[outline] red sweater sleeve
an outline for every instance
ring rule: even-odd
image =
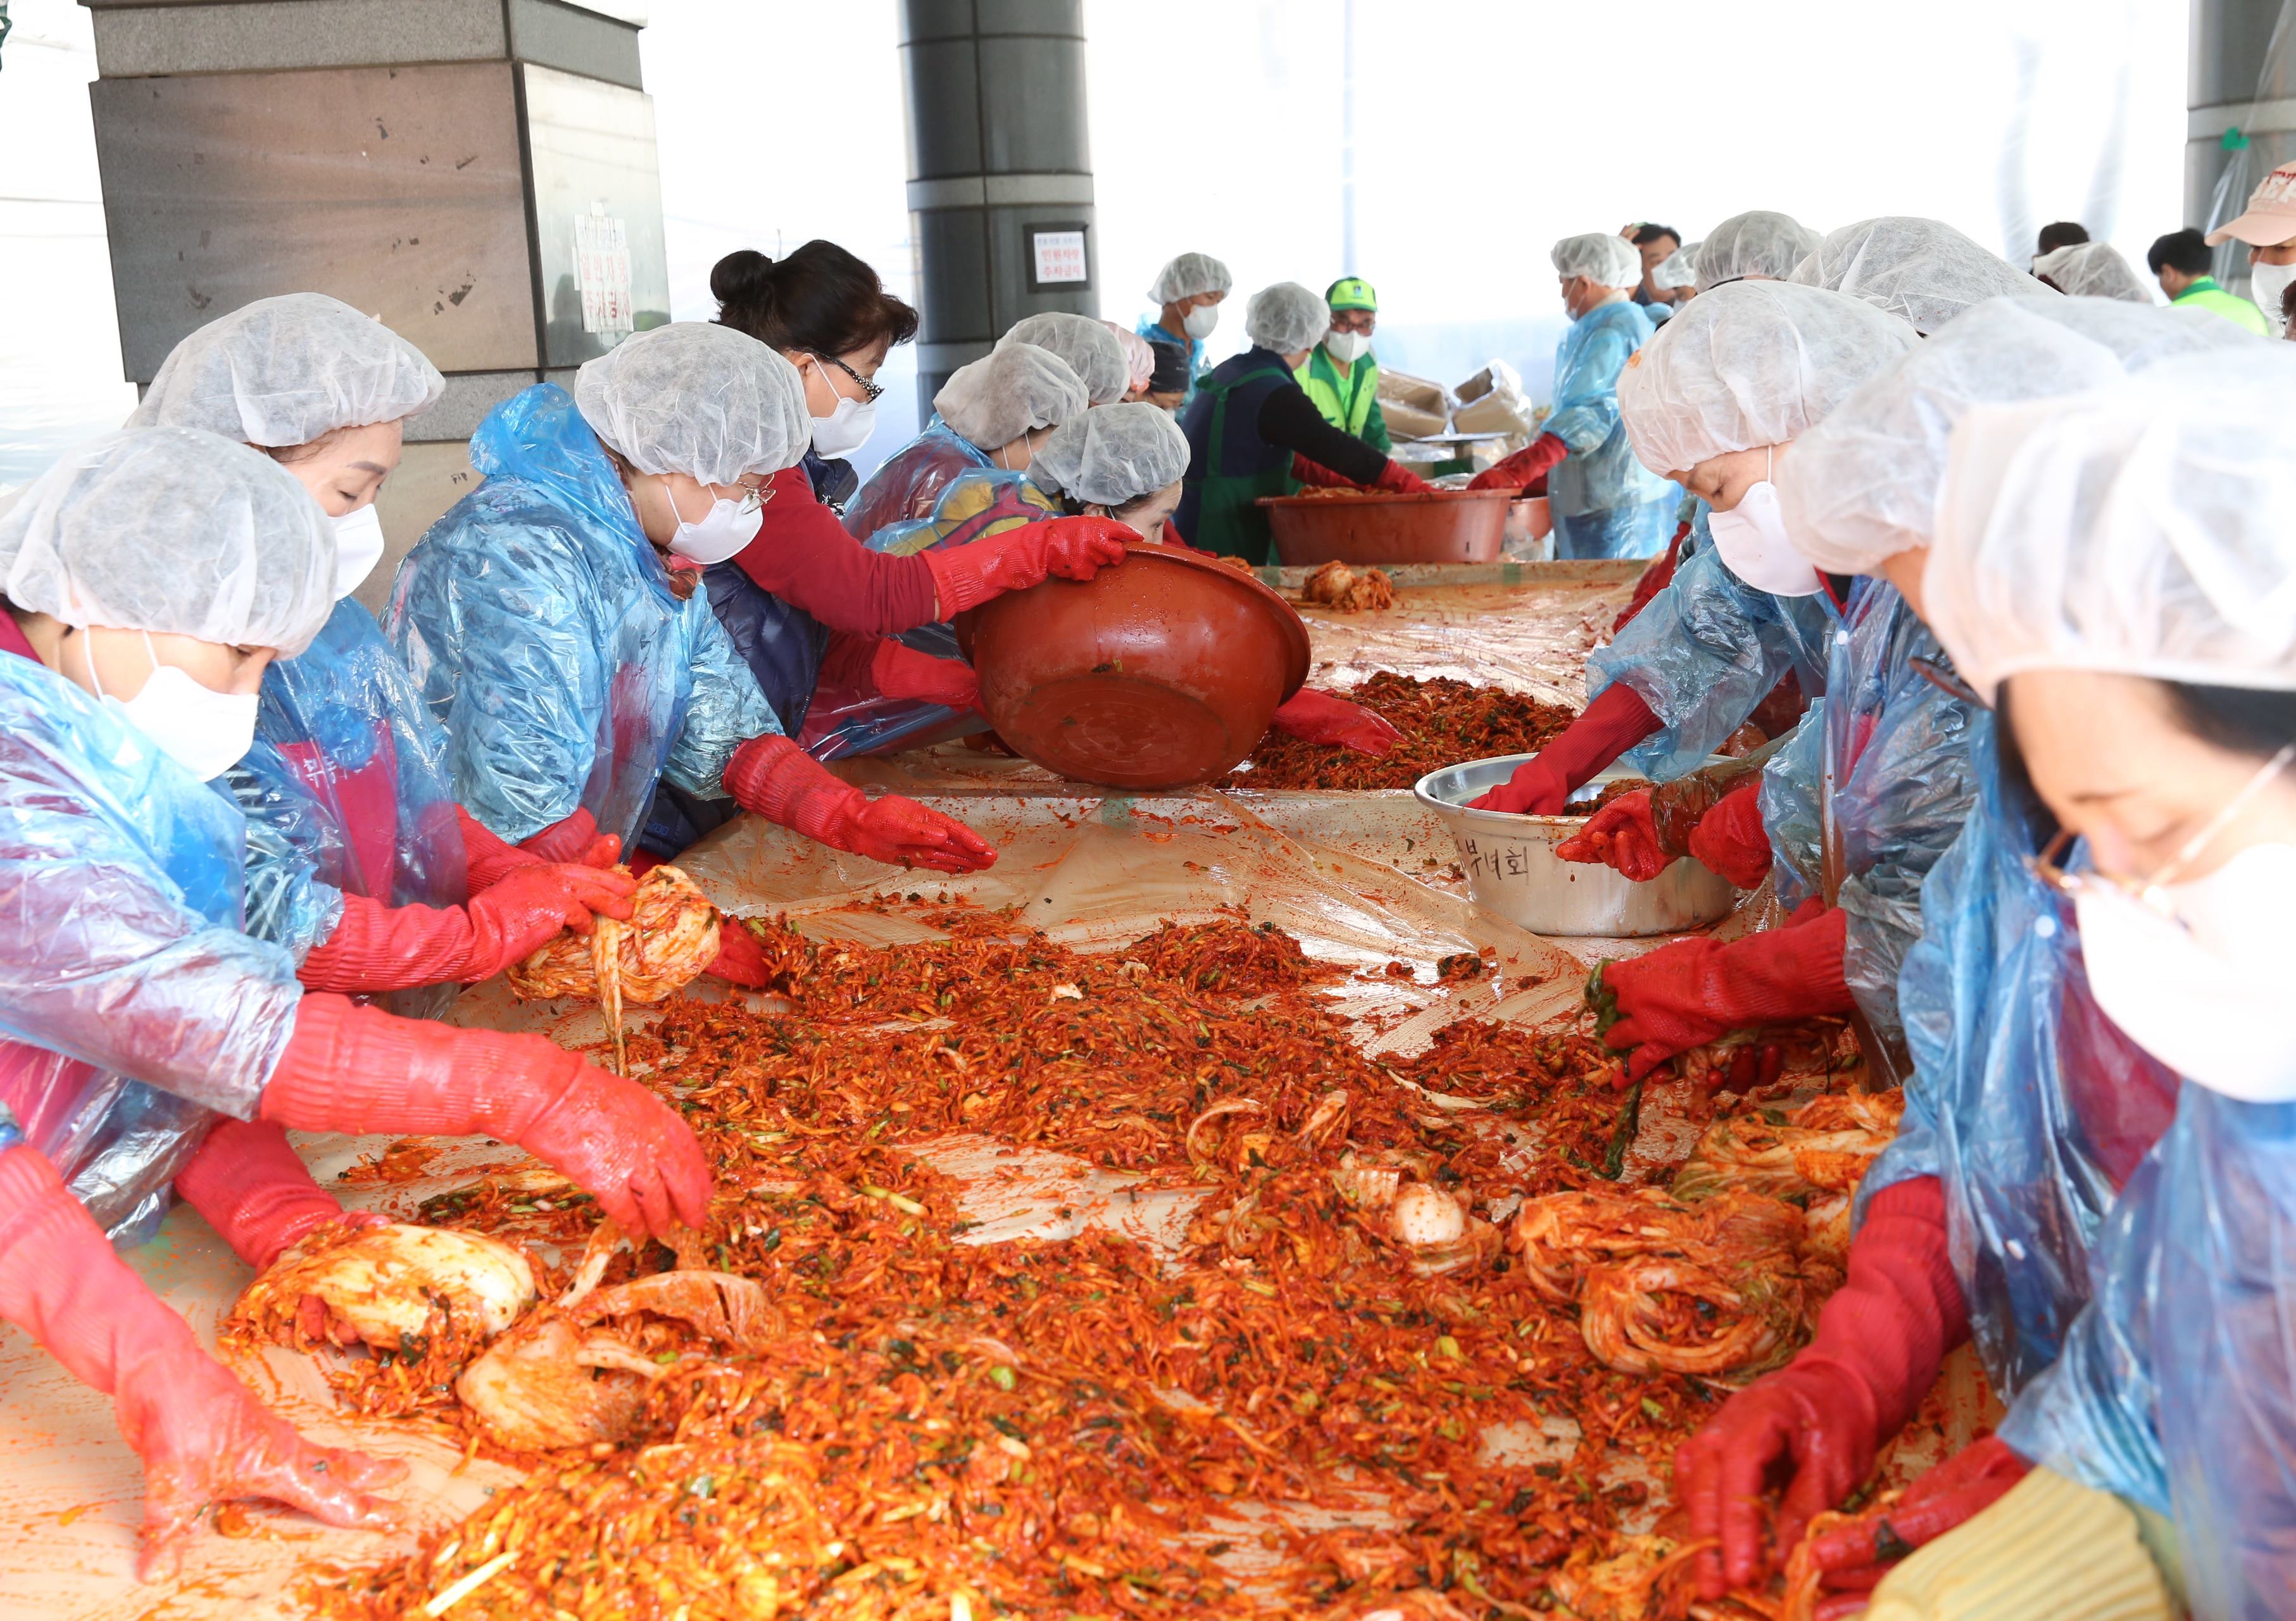
[[[734,559],[744,573],[762,588],[803,610],[832,629],[870,635],[894,635],[936,621],[936,590],[926,557],[873,552],[848,533],[832,513],[815,498],[801,466],[775,474],[758,536]]]

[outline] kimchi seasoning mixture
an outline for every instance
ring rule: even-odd
[[[1370,1057],[1327,993],[1341,975],[1271,927],[1226,916],[1090,954],[1052,942],[1010,913],[910,908],[948,937],[878,948],[808,939],[781,921],[745,923],[784,974],[785,996],[752,1007],[676,999],[628,1043],[633,1066],[692,1125],[716,1167],[716,1201],[685,1263],[750,1280],[775,1333],[736,1348],[666,1317],[620,1321],[626,1428],[615,1441],[517,1455],[529,1477],[381,1569],[307,1575],[299,1596],[331,1621],[450,1614],[459,1621],[619,1617],[629,1621],[959,1621],[971,1617],[1359,1616],[1389,1602],[1408,1613],[1493,1617],[1540,1604],[1570,1557],[1608,1556],[1677,1446],[1728,1392],[1699,1377],[1619,1372],[1590,1353],[1566,1292],[1499,1245],[1519,1204],[1577,1190],[1626,1191],[1636,1102],[1587,1024],[1535,1030],[1463,1019],[1414,1057]],[[430,1201],[422,1218],[568,1251],[592,1237],[595,1206],[544,1173],[511,1173]],[[962,1185],[917,1157],[922,1145],[981,1140],[1040,1213],[1081,1229],[1068,1239],[977,1242]],[[472,1450],[493,1445],[455,1397],[443,1348],[348,1376],[355,1404],[455,1428]],[[1177,1249],[1121,1222],[1136,1195],[1177,1203]],[[676,1264],[652,1246],[610,1263],[609,1287]],[[1029,1149],[1071,1156],[1070,1172],[1023,1169]]]
[[[1265,789],[1407,789],[1430,772],[1461,761],[1538,750],[1576,719],[1576,711],[1514,693],[1444,678],[1423,679],[1381,671],[1344,695],[1394,724],[1403,736],[1388,753],[1376,757],[1335,745],[1316,744],[1270,730],[1243,763],[1226,779],[1226,786]]]

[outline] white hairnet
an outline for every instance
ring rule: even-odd
[[[52,614],[65,622],[183,635],[225,645],[270,646],[291,657],[306,648],[334,607],[335,541],[330,520],[294,476],[261,452],[212,433],[177,426],[117,430],[70,450],[23,491],[0,523],[0,595],[21,608]]]
[[[1923,341],[1907,325],[1847,295],[1775,281],[1739,281],[1699,296],[1679,309],[1628,363],[1619,380],[1618,399],[1630,445],[1645,467],[1662,473],[1686,471],[1719,454],[1796,440],[1869,378]]]
[[[768,346],[729,326],[710,323],[675,323],[636,333],[578,369],[574,391],[579,414],[601,439],[643,473],[682,473],[708,484],[730,484],[752,473],[774,473],[800,463],[810,444],[812,429],[801,378],[795,367]]]
[[[2064,396],[2103,385],[2178,355],[2255,345],[2265,341],[2207,312],[2044,293],[1983,302],[1860,388],[1799,440],[1776,478],[1782,509],[1795,546],[1822,568],[1838,572],[1868,572],[1896,552],[1931,544],[1950,432],[1971,407]]]
[[[1283,282],[1268,286],[1253,294],[1246,309],[1245,329],[1247,337],[1253,344],[1283,354],[1314,347],[1331,328],[1331,312],[1323,296],[1300,284]]]
[[[1796,266],[1820,245],[1819,235],[1781,212],[1756,210],[1742,213],[1723,221],[1702,242],[1695,259],[1699,288],[1702,292],[1727,283],[1751,277],[1775,280],[1788,279]]]
[[[1103,405],[1120,400],[1129,385],[1130,367],[1123,350],[1106,325],[1095,318],[1058,311],[1040,313],[1020,320],[1000,340],[998,344],[1028,344],[1045,350],[1062,359],[1084,383],[1092,404]]]
[[[1163,266],[1145,296],[1158,306],[1207,293],[1227,293],[1233,287],[1232,275],[1224,262],[1208,254],[1192,252],[1178,254]]]
[[[1695,286],[1696,278],[1694,265],[1698,244],[1691,244],[1670,254],[1651,271],[1651,280],[1654,287],[1669,290]]]
[[[1090,404],[1085,385],[1067,363],[1042,348],[1007,341],[988,355],[957,369],[933,399],[934,407],[953,431],[983,450],[994,450],[1032,430],[1054,426],[1086,411]]]
[[[1939,506],[1939,533],[1923,576],[1924,613],[1966,679],[1988,696],[2007,676],[2035,668],[2090,669],[2207,685],[2296,690],[2296,355],[2282,343],[2252,341],[2164,361],[2142,375],[2066,399],[1972,409],[1956,431]]]
[[[1883,217],[1851,224],[1832,233],[1791,274],[1792,282],[1844,292],[1911,323],[1923,335],[1932,335],[1968,307],[1991,298],[2049,290],[1951,226],[1939,221],[1910,217]]]
[[[297,293],[258,300],[196,330],[172,349],[127,425],[196,427],[234,440],[267,448],[302,446],[338,429],[395,422],[430,407],[444,391],[443,377],[418,349],[386,326],[340,300],[319,293]]]
[[[1062,424],[1035,453],[1030,473],[1040,487],[1113,510],[1156,492],[1181,479],[1189,465],[1191,449],[1173,415],[1143,400],[1093,409]]]
[[[2109,243],[2092,242],[2068,245],[2036,258],[2032,264],[2035,276],[2043,277],[2066,295],[2104,297],[2150,305],[2156,300],[2126,259]]]
[[[1642,260],[1636,246],[1620,236],[1609,234],[1587,234],[1560,239],[1552,249],[1552,260],[1556,272],[1562,277],[1585,276],[1603,286],[1627,288],[1636,285],[1642,277]]]
[[[1147,388],[1153,376],[1154,357],[1152,349],[1144,338],[1112,321],[1103,322],[1114,333],[1126,358],[1128,368],[1128,391]]]

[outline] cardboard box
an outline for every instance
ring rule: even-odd
[[[1453,430],[1461,434],[1492,432],[1520,434],[1530,432],[1536,424],[1533,407],[1520,392],[1510,387],[1502,386],[1492,390],[1458,409],[1453,416]]]
[[[1432,414],[1447,418],[1452,403],[1448,391],[1437,383],[1381,366],[1376,392],[1383,411],[1390,416],[1398,406],[1407,407],[1423,414]]]
[[[1514,368],[1503,359],[1495,359],[1474,375],[1459,385],[1454,391],[1456,400],[1463,406],[1481,399],[1496,390],[1503,389],[1518,394],[1521,392],[1521,377]]]
[[[1382,397],[1382,411],[1391,437],[1398,440],[1431,438],[1446,432],[1448,419],[1442,412],[1426,410],[1404,402],[1389,400]]]

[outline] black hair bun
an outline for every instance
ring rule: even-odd
[[[726,255],[714,266],[709,280],[711,292],[721,307],[753,307],[770,299],[775,267],[775,260],[754,249],[741,249]]]

